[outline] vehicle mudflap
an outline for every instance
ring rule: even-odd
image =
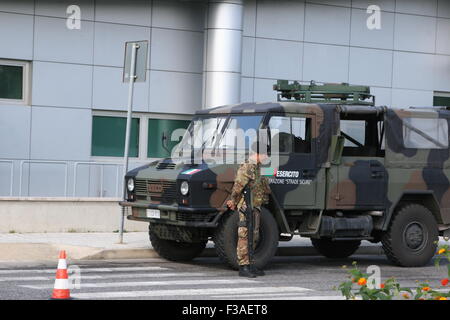
[[[275,196],[272,194],[270,194],[270,199],[269,206],[270,212],[272,212],[278,225],[281,234],[282,233],[292,233],[283,210]]]

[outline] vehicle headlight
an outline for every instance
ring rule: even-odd
[[[128,178],[127,184],[127,188],[129,192],[132,192],[134,189],[135,188],[134,184],[134,180],[135,179],[131,178],[129,180]]]
[[[183,181],[180,186],[180,191],[183,196],[186,196],[188,194],[189,190],[189,185],[187,181]]]

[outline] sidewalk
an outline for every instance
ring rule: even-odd
[[[66,250],[69,259],[74,260],[130,259],[136,259],[155,258],[159,256],[152,248],[149,241],[147,232],[132,232],[130,233],[124,233],[124,244],[118,244],[119,237],[119,233],[14,233],[12,234],[0,233],[0,261],[48,261],[56,259],[60,250]]]
[[[124,233],[124,244],[118,244],[119,233],[26,233],[22,234],[14,233],[10,234],[0,233],[0,262],[23,261],[54,261],[58,256],[59,250],[66,250],[69,258],[73,260],[131,259],[136,259],[159,258],[158,254],[152,248],[146,232],[132,232],[128,233]],[[317,255],[316,251],[312,246],[310,240],[306,238],[296,237],[288,242],[280,242],[277,254],[282,256],[299,255],[306,255],[310,256]],[[384,254],[380,244],[375,244],[365,241],[363,241],[356,254],[369,255],[375,255]],[[215,256],[214,246],[212,242],[208,242],[207,248],[202,254],[202,256]]]

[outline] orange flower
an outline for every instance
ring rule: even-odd
[[[424,287],[423,286],[422,291],[428,292],[431,288],[427,286],[428,287]]]
[[[405,299],[409,299],[411,297],[406,293],[402,294],[402,295]]]
[[[380,285],[380,289],[384,289],[385,288],[385,284],[383,283],[381,284]]]
[[[447,278],[445,278],[441,280],[441,282],[442,286],[446,286],[449,282],[449,279]]]
[[[360,278],[357,283],[358,283],[358,285],[362,286],[367,284],[367,280],[364,278]]]
[[[439,300],[449,300],[445,297],[440,297]]]
[[[446,252],[446,249],[443,248],[439,250],[438,253],[438,254],[442,254]]]

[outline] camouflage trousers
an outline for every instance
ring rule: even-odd
[[[249,259],[248,246],[248,229],[246,226],[246,218],[245,214],[239,210],[239,222],[238,231],[237,254],[238,265],[249,265],[250,263]],[[253,249],[255,249],[257,243],[259,238],[260,220],[260,211],[254,207],[253,211],[254,225],[253,223],[254,228],[253,239]]]

